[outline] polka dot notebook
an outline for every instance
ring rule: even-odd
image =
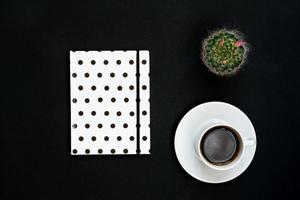
[[[150,66],[149,51],[70,51],[70,64],[71,120],[71,155],[101,155],[150,154],[150,90],[149,86],[150,74]]]

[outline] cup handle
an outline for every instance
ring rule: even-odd
[[[244,144],[246,146],[252,146],[256,144],[256,139],[254,138],[243,138]]]

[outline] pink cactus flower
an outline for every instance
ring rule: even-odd
[[[222,39],[219,43],[220,46],[223,46],[224,42],[224,39]]]
[[[236,47],[239,47],[245,45],[247,43],[245,41],[239,40],[241,41],[237,41],[235,44]]]

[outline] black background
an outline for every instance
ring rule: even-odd
[[[287,198],[296,194],[299,189],[299,139],[300,67],[299,48],[300,2],[295,0],[277,1],[240,1],[193,0],[185,1],[149,1],[110,0],[104,1],[26,1],[2,0],[0,4],[1,48],[1,93],[0,178],[1,184],[0,199],[15,199],[19,196],[30,199],[191,199],[219,199],[224,196],[229,199],[260,199]],[[152,154],[148,156],[114,156],[100,157],[96,156],[70,157],[69,55],[68,50],[120,50],[131,50],[149,49],[151,57],[151,114]],[[254,124],[257,134],[258,144],[256,154],[251,165],[242,175],[230,182],[216,185],[203,183],[192,178],[182,169],[176,158],[173,145],[175,130],[179,121],[188,110],[201,103],[214,100],[223,101],[236,105],[247,114]],[[248,41],[253,47],[247,63],[241,73],[231,78],[220,78],[207,71],[200,60],[200,41],[212,30],[219,27],[237,28],[246,35]]]

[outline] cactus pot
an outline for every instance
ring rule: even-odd
[[[240,70],[246,59],[248,51],[248,45],[243,38],[241,33],[235,30],[220,29],[211,33],[207,38],[203,40],[202,47],[202,53],[201,57],[203,62],[210,71],[217,75],[222,76],[232,76],[236,74]]]

